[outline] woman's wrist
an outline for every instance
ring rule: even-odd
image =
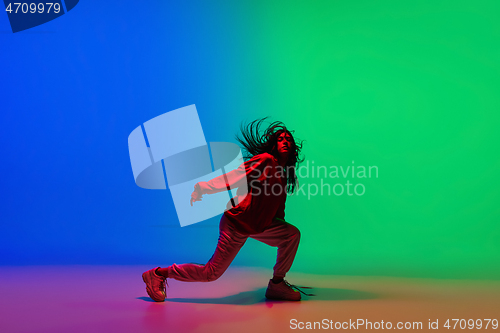
[[[204,188],[203,186],[205,182],[199,182],[195,184],[195,191],[199,193],[201,195],[205,194],[206,192],[205,193]]]

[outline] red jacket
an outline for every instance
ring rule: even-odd
[[[287,181],[285,169],[280,166],[276,158],[272,154],[264,153],[255,156],[245,162],[238,168],[224,175],[215,178],[207,182],[199,182],[202,194],[210,194],[228,190],[228,185],[232,190],[238,186],[237,195],[233,198],[235,206],[229,209],[224,213],[229,220],[233,223],[237,230],[245,234],[255,234],[260,233],[271,224],[274,218],[284,219],[285,215],[286,187]],[[243,185],[246,176],[247,188],[239,185]],[[231,201],[227,205],[231,207]]]

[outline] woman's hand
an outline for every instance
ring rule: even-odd
[[[190,202],[191,206],[193,206],[193,202],[200,201],[202,201],[202,194],[200,185],[197,182],[194,187],[194,191],[192,192]]]

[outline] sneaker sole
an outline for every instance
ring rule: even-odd
[[[292,299],[280,297],[279,296],[275,296],[271,294],[266,293],[265,296],[267,299],[274,300],[291,301],[301,301],[301,298],[300,295],[298,299]]]

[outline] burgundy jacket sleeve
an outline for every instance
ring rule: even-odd
[[[278,209],[274,218],[279,218],[284,220],[285,218],[285,201],[283,201],[283,202]]]
[[[215,178],[207,182],[200,182],[198,183],[201,189],[202,194],[212,194],[228,190],[228,185],[232,189],[236,188],[245,183],[249,174],[254,173],[262,173],[265,167],[269,162],[271,157],[266,154],[260,154],[255,156],[243,163],[236,169],[224,175]]]

